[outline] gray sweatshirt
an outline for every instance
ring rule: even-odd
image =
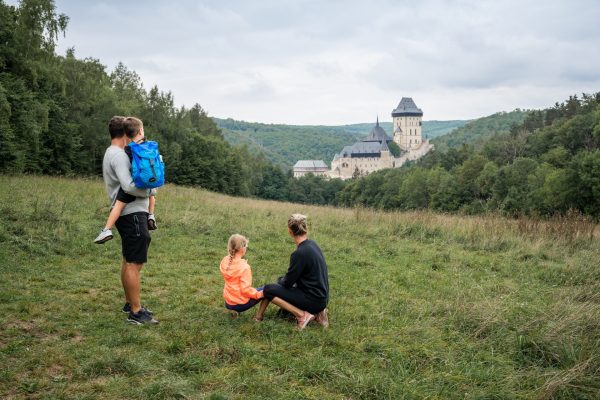
[[[127,204],[120,215],[125,215],[137,212],[148,212],[149,203],[148,196],[154,193],[149,189],[140,189],[136,187],[133,181],[131,173],[131,164],[129,159],[124,150],[117,146],[111,145],[106,151],[103,160],[103,178],[105,183],[108,196],[111,201],[111,208],[115,201],[120,187],[123,191],[137,197],[133,202]]]

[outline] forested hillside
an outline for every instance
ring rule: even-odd
[[[365,132],[349,132],[342,127],[330,126],[302,126],[275,124],[252,123],[227,119],[213,118],[218,127],[222,129],[225,139],[233,145],[246,144],[251,148],[264,152],[268,159],[280,166],[287,169],[291,168],[299,159],[323,159],[328,165],[335,154],[345,146],[353,143],[368,134],[371,128]]]
[[[339,152],[342,148],[366,137],[372,129],[375,123],[368,123],[334,126],[313,126],[253,123],[228,119],[212,118],[221,129],[227,142],[235,145],[244,144],[256,151],[262,151],[269,160],[286,169],[291,168],[299,159],[314,159],[323,160],[329,165],[335,153]],[[438,137],[464,125],[467,121],[455,120],[457,121],[423,121],[423,134],[428,138]],[[380,122],[380,126],[392,137],[392,122]]]
[[[438,151],[445,151],[451,148],[456,148],[466,144],[472,145],[478,150],[488,140],[495,135],[501,134],[509,132],[512,126],[521,124],[527,116],[527,112],[518,109],[511,112],[501,112],[485,117],[470,121],[462,126],[443,136],[434,138],[432,141]]]
[[[430,139],[445,135],[463,126],[469,122],[468,120],[454,120],[442,121],[432,120],[430,121],[422,121],[422,130],[424,137]],[[342,126],[347,132],[360,133],[364,136],[364,132],[369,132],[373,127],[373,123],[362,123],[358,124],[344,125]],[[380,121],[380,125],[390,136],[392,133],[392,122],[384,122]]]
[[[497,211],[510,215],[543,215],[566,214],[570,211],[600,217],[600,92],[592,95],[573,96],[549,109],[529,112],[522,123],[513,125],[507,133],[495,135],[477,146],[465,145],[458,149],[452,148],[447,151],[434,150],[414,165],[397,170],[384,170],[351,183],[335,198],[338,204],[350,206],[359,204],[384,209],[417,209],[428,208],[441,211],[476,213]]]

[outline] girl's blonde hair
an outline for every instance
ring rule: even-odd
[[[228,251],[230,258],[230,265],[236,253],[241,249],[248,246],[249,240],[245,236],[238,234],[233,234],[228,241]]]
[[[292,214],[288,220],[288,226],[294,236],[300,236],[307,233],[307,216],[300,214]]]

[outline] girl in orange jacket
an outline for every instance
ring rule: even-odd
[[[261,287],[256,289],[252,287],[252,274],[251,269],[246,260],[242,258],[246,253],[249,240],[240,234],[234,234],[229,238],[228,245],[228,255],[221,260],[220,266],[220,270],[225,282],[223,293],[226,308],[235,312],[238,314],[251,308],[263,299],[263,288]]]

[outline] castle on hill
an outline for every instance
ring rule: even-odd
[[[345,146],[339,153],[335,154],[329,170],[322,160],[299,160],[294,167],[294,177],[299,177],[311,173],[322,176],[332,178],[348,179],[353,177],[364,176],[379,170],[389,168],[398,168],[408,161],[415,160],[421,157],[433,148],[429,141],[422,138],[422,120],[423,112],[415,103],[412,98],[403,97],[397,107],[392,111],[393,125],[393,138],[390,138],[380,125],[378,120],[366,138],[349,146]],[[397,144],[401,151],[399,156],[395,157],[390,151],[388,143],[393,142]]]

